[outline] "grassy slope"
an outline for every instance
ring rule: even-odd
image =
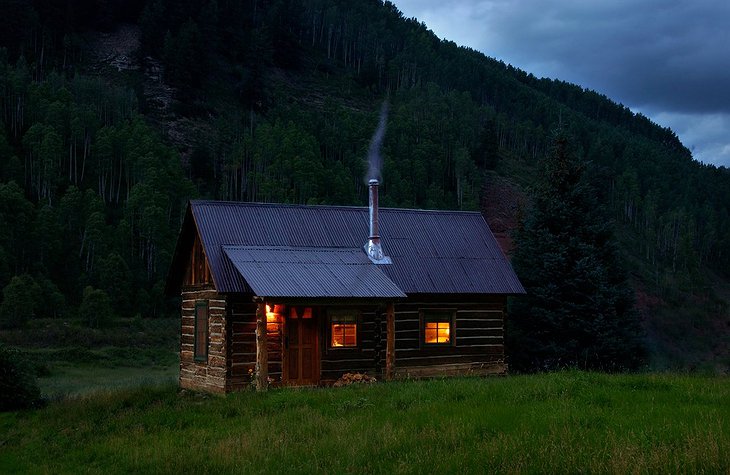
[[[78,472],[81,465],[89,472],[162,472],[167,473],[262,472],[482,473],[486,471],[529,472],[694,472],[727,473],[730,469],[730,383],[729,379],[666,375],[606,375],[572,372],[555,374],[485,379],[458,379],[395,383],[337,389],[277,390],[264,394],[245,392],[223,398],[178,392],[172,387],[123,392],[63,402],[35,412],[0,414],[0,472]]]
[[[39,377],[38,382],[44,397],[55,401],[67,396],[77,396],[103,390],[136,387],[143,385],[172,383],[177,380],[179,365],[179,318],[167,319],[118,319],[108,328],[94,329],[83,326],[80,322],[57,319],[34,320],[27,329],[0,331],[0,342],[21,349]]]

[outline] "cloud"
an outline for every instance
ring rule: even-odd
[[[699,131],[689,136],[687,130],[695,130],[695,123],[708,124],[716,118],[730,113],[730,3],[726,0],[446,0],[397,0],[396,5],[408,16],[415,16],[440,36],[474,48],[541,77],[559,78],[598,91],[634,109],[638,108],[685,117],[686,122],[674,120],[681,130],[661,120],[667,116],[646,114],[659,123],[672,127],[684,141],[697,138],[697,149],[710,150],[722,156],[723,148],[714,148],[702,141]],[[694,121],[699,114],[710,114],[709,119]],[[705,161],[714,161],[708,154]]]
[[[730,113],[701,114],[693,113],[658,112],[651,115],[655,120],[675,131],[682,141],[692,152],[695,159],[704,163],[712,163],[719,166],[730,167],[730,136],[728,132],[730,128]],[[650,114],[644,111],[645,115]]]

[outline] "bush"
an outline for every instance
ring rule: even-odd
[[[34,373],[22,353],[17,350],[0,345],[0,411],[11,411],[36,407],[42,403],[40,390],[37,384]]]
[[[0,314],[2,326],[13,328],[23,327],[29,319],[34,317],[41,297],[42,293],[40,288],[32,276],[25,274],[20,276],[14,276],[3,290],[3,301],[0,307]]]
[[[113,312],[110,299],[105,291],[87,286],[83,293],[83,299],[79,309],[79,317],[88,324],[89,327],[96,328],[107,326],[113,319]]]

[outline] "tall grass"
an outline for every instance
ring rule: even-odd
[[[599,472],[626,473],[685,472],[730,473],[730,383],[729,379],[674,375],[609,375],[575,372],[488,379],[457,379],[414,381],[335,389],[274,390],[264,394],[248,392],[219,397],[179,392],[173,386],[105,394],[59,403],[35,412],[0,415],[0,473],[24,472],[261,473],[478,473],[493,472],[530,473]]]
[[[129,388],[142,385],[171,384],[176,380],[179,367],[179,319],[132,319],[115,319],[109,328],[93,329],[80,325],[78,321],[66,321],[59,319],[32,320],[27,328],[0,331],[0,342],[17,348],[22,351],[23,357],[38,378],[38,383],[45,399],[56,400],[112,389]]]

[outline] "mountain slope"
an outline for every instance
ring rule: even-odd
[[[711,346],[713,338],[727,338],[728,305],[721,291],[730,271],[730,171],[696,163],[674,134],[602,95],[564,82],[542,79],[435,36],[422,24],[404,17],[390,2],[325,0],[234,2],[174,2],[170,1],[98,2],[90,0],[60,15],[56,3],[22,4],[4,1],[1,11],[12,11],[24,29],[0,38],[6,52],[0,61],[2,123],[0,178],[8,195],[31,204],[23,218],[6,209],[3,219],[27,222],[23,236],[1,236],[5,266],[0,266],[0,285],[26,273],[64,298],[47,307],[72,315],[87,284],[119,296],[104,271],[127,275],[132,283],[118,298],[121,312],[158,313],[161,288],[184,201],[192,196],[239,200],[347,204],[365,203],[364,158],[381,102],[387,97],[391,104],[384,151],[383,204],[387,206],[476,209],[490,192],[484,173],[496,174],[518,197],[530,189],[537,161],[544,155],[559,122],[572,134],[580,153],[589,160],[601,203],[611,209],[660,364],[669,365],[728,359],[727,352],[695,358],[693,350],[669,343],[693,334],[691,347]],[[697,313],[713,332],[674,332]],[[132,60],[126,48],[132,31],[139,46]],[[40,262],[27,256],[46,255]],[[110,58],[108,51],[124,51]]]

